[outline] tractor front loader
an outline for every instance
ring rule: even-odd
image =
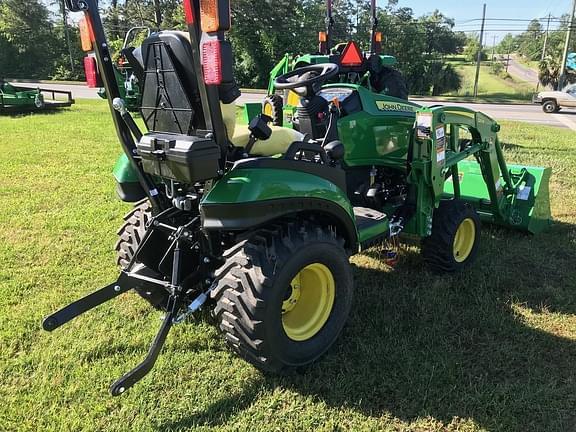
[[[112,395],[121,395],[151,371],[171,328],[203,308],[209,308],[230,348],[257,368],[274,373],[315,362],[330,348],[342,331],[352,305],[353,280],[349,257],[383,241],[397,242],[402,232],[421,237],[424,262],[435,272],[465,271],[479,251],[481,220],[532,233],[544,230],[551,220],[548,196],[549,169],[506,165],[498,137],[499,124],[483,114],[464,109],[441,107],[423,108],[415,104],[371,91],[361,84],[332,83],[342,70],[338,63],[308,65],[277,77],[274,87],[298,94],[298,128],[271,127],[268,115],[257,115],[247,126],[237,125],[235,101],[240,94],[232,73],[232,47],[225,36],[230,27],[230,3],[225,0],[183,0],[188,32],[164,31],[150,35],[142,45],[142,56],[133,67],[143,69],[141,112],[147,131],[140,131],[121,99],[96,0],[66,0],[68,9],[85,13],[89,39],[82,44],[90,49],[88,65],[107,90],[110,110],[124,154],[114,169],[122,199],[137,203],[121,228],[117,246],[120,275],[116,281],[47,317],[42,326],[52,332],[76,317],[132,289],[166,315],[144,361],[113,384]]]

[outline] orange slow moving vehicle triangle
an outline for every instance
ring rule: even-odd
[[[347,45],[344,50],[341,57],[341,64],[344,66],[362,66],[364,59],[362,53],[358,46],[355,42],[351,41]]]

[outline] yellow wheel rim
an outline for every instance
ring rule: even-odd
[[[320,331],[327,321],[333,308],[335,296],[335,282],[332,273],[324,264],[314,263],[304,268],[295,276],[290,285],[287,296],[282,305],[282,322],[285,333],[291,339],[295,341],[305,341],[313,337]]]
[[[476,227],[473,219],[469,218],[463,220],[458,229],[454,238],[453,249],[454,258],[456,262],[461,263],[467,260],[471,253],[474,246],[476,235]]]
[[[264,114],[270,117],[272,117],[273,112],[273,108],[271,104],[269,103],[265,103],[263,111]]]

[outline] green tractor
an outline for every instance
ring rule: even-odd
[[[166,315],[144,361],[112,385],[111,394],[119,396],[151,371],[172,326],[203,309],[210,310],[228,346],[260,370],[276,373],[315,362],[334,344],[344,326],[353,303],[354,285],[350,257],[375,244],[397,241],[402,233],[421,238],[423,259],[435,273],[465,271],[474,262],[479,250],[481,221],[535,234],[547,228],[551,220],[548,185],[551,169],[506,165],[498,137],[499,125],[486,115],[466,109],[437,106],[429,108],[371,91],[361,84],[330,83],[341,71],[337,63],[312,64],[277,77],[275,88],[298,93],[300,121],[293,129],[271,125],[269,116],[259,114],[247,125],[237,125],[235,102],[240,95],[232,73],[232,47],[224,35],[230,29],[229,0],[183,0],[188,32],[163,31],[149,36],[142,45],[143,90],[142,115],[148,131],[139,130],[120,96],[96,0],[65,0],[70,11],[83,11],[93,29],[90,41],[109,100],[111,114],[125,154],[114,170],[124,200],[138,201],[119,232],[117,250],[121,273],[116,281],[45,318],[43,328],[50,332],[89,310],[132,289]]]
[[[118,84],[121,98],[125,101],[128,111],[133,112],[139,112],[141,105],[142,97],[140,90],[139,82],[143,80],[143,70],[137,66],[141,61],[141,55],[140,48],[133,45],[138,41],[139,37],[144,34],[148,37],[151,33],[150,28],[142,26],[130,28],[125,36],[123,44],[114,66],[116,76],[116,80]],[[106,88],[101,87],[96,94],[103,99],[107,99]],[[135,63],[136,67],[131,66]]]
[[[296,91],[290,90],[279,92],[275,85],[277,78],[296,69],[312,65],[331,63],[338,64],[340,68],[338,74],[327,83],[354,84],[360,85],[371,91],[406,100],[409,94],[407,84],[399,71],[393,67],[396,63],[396,57],[382,54],[382,33],[378,31],[378,21],[376,0],[371,0],[372,30],[370,48],[369,52],[362,52],[358,44],[354,43],[339,43],[333,46],[332,35],[334,31],[333,0],[326,0],[326,30],[319,33],[319,45],[318,52],[314,54],[298,55],[286,54],[270,73],[270,78],[266,97],[262,104],[255,104],[251,103],[245,105],[245,118],[250,119],[261,111],[272,119],[272,123],[279,126],[290,125],[298,122],[298,109],[300,98]]]
[[[0,78],[0,113],[11,112],[18,112],[35,111],[65,107],[71,106],[75,102],[72,98],[71,92],[53,90],[37,88],[17,87],[5,81]],[[48,98],[44,95],[51,95],[51,98]],[[58,100],[56,94],[60,97]],[[64,99],[59,96],[64,96]]]

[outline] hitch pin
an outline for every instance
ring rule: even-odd
[[[200,294],[188,307],[186,311],[178,317],[173,320],[173,324],[179,324],[183,322],[191,315],[200,309],[204,305],[208,298],[208,292]]]

